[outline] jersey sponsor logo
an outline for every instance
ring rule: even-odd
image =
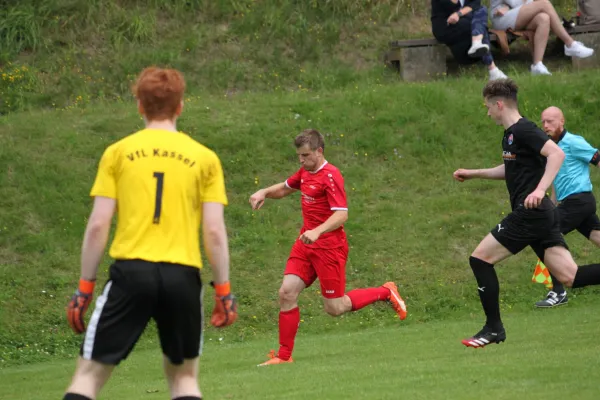
[[[335,290],[326,290],[325,293],[328,294],[334,294],[335,292]]]
[[[503,151],[503,152],[502,156],[505,161],[512,161],[516,160],[516,155],[509,151]]]
[[[303,198],[307,203],[311,203],[315,202],[315,198],[308,195],[304,193],[302,193]]]
[[[510,134],[508,137],[508,144],[511,145],[513,144],[514,137],[513,134]]]

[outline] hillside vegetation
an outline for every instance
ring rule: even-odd
[[[495,181],[454,182],[450,176],[457,167],[488,167],[501,163],[501,130],[486,117],[481,97],[482,79],[446,79],[431,84],[359,84],[342,89],[285,93],[188,96],[179,128],[216,151],[223,161],[230,204],[226,211],[231,247],[233,288],[240,301],[240,320],[235,326],[221,332],[207,327],[207,340],[244,341],[277,329],[277,291],[286,257],[301,224],[298,196],[268,203],[259,212],[251,212],[247,198],[259,187],[285,180],[298,166],[291,140],[300,130],[313,126],[326,134],[326,157],[343,171],[351,215],[346,226],[351,247],[347,272],[349,288],[378,285],[388,280],[396,281],[409,306],[409,319],[400,323],[384,303],[335,320],[323,314],[318,288],[310,288],[301,300],[302,333],[421,323],[450,318],[483,321],[467,257],[478,242],[510,209],[504,183]],[[100,155],[107,145],[143,126],[131,98],[122,103],[96,104],[91,107],[14,113],[0,118],[0,189],[0,366],[74,355],[81,339],[69,332],[63,310],[78,281],[81,240],[91,203],[88,195]],[[522,113],[537,121],[542,109],[552,104],[564,108],[570,130],[584,134],[592,144],[600,144],[600,134],[597,129],[600,79],[594,72],[577,75],[556,74],[549,79],[520,77]],[[544,291],[543,286],[530,283],[535,257],[529,249],[499,267],[503,311],[528,310]],[[600,253],[575,233],[567,237],[577,260],[583,263],[599,260]],[[597,301],[597,289],[573,290],[572,302]],[[101,267],[99,280],[105,280],[108,257]],[[140,348],[157,341],[153,335],[147,335]],[[593,182],[600,183],[600,175],[593,170]]]
[[[0,0],[0,114],[40,107],[52,109],[84,106],[95,99],[119,101],[128,95],[131,80],[140,69],[150,64],[170,65],[186,71],[191,92],[200,96],[209,93],[228,95],[241,91],[264,91],[283,92],[303,90],[331,90],[361,82],[391,82],[397,79],[396,75],[384,69],[382,57],[390,40],[414,37],[430,37],[429,0],[329,0],[325,1],[247,0],[127,0],[115,1],[93,0]],[[575,0],[555,0],[555,5],[566,17],[574,14]]]

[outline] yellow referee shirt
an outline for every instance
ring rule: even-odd
[[[199,234],[202,216],[202,203],[209,202],[227,204],[222,166],[218,157],[215,153],[185,134],[157,129],[144,129],[125,138],[108,147],[101,158],[97,175],[90,195],[116,199],[118,216],[116,233],[109,252],[113,259],[140,259],[152,262],[168,262],[202,268]]]

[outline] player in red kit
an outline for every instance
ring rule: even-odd
[[[270,358],[259,366],[293,362],[291,357],[300,320],[300,314],[297,301],[300,293],[319,277],[325,312],[333,316],[338,316],[351,311],[356,311],[376,301],[388,301],[402,321],[407,317],[406,306],[400,295],[394,282],[388,282],[379,287],[352,290],[345,294],[345,268],[348,255],[348,244],[343,226],[348,217],[348,209],[343,178],[339,170],[324,159],[324,138],[317,130],[309,129],[299,134],[295,139],[295,144],[300,163],[302,167],[286,181],[258,191],[250,197],[250,204],[254,210],[261,208],[266,198],[280,199],[300,189],[303,220],[303,225],[299,236],[293,246],[285,268],[283,281],[279,290],[280,311],[279,316],[279,337],[280,347],[278,353],[271,351]]]

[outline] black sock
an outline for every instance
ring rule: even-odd
[[[63,399],[64,400],[92,400],[91,398],[78,394],[70,393],[66,393]]]
[[[483,308],[486,315],[486,326],[496,331],[502,329],[502,324],[500,316],[499,299],[499,282],[493,265],[482,260],[471,256],[469,260],[472,269],[478,284],[478,291]]]
[[[600,284],[600,264],[591,264],[589,265],[579,266],[572,285],[573,288],[577,288],[592,285],[596,285]]]
[[[178,397],[171,400],[202,400],[202,398],[201,397],[189,396],[186,396],[182,397]]]
[[[553,287],[552,290],[558,294],[563,294],[561,293],[565,292],[565,288],[563,284],[553,275],[550,272],[550,279],[551,277]]]

